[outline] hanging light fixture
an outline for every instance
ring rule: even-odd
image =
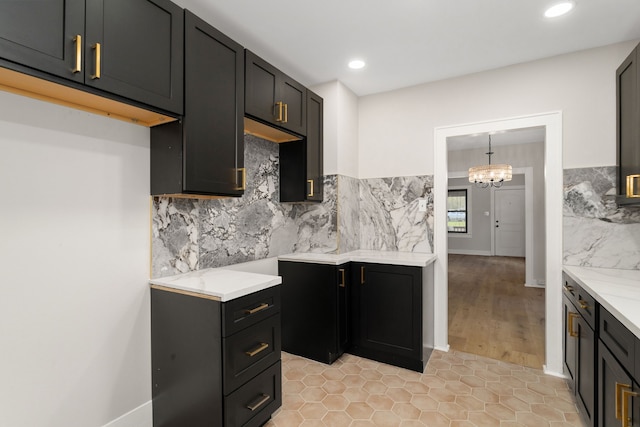
[[[469,168],[468,174],[469,176],[469,182],[475,183],[476,186],[480,188],[486,188],[490,186],[498,188],[501,187],[504,181],[510,181],[512,178],[512,166],[507,164],[491,164],[491,155],[494,154],[491,150],[491,136],[489,133],[489,151],[486,153],[489,158],[489,164],[480,166],[476,166]]]

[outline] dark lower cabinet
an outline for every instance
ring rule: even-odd
[[[601,340],[598,353],[599,391],[599,421],[598,426],[603,427],[619,426],[624,427],[640,427],[640,398],[638,394],[640,389],[637,384]]]
[[[427,361],[423,354],[423,307],[422,268],[417,267],[363,263],[352,263],[352,313],[353,325],[351,353],[382,362],[422,372]]]
[[[173,122],[151,128],[151,195],[207,195],[242,196],[246,183],[246,171],[244,167],[243,117],[244,113],[244,48],[190,12],[185,10],[185,115],[181,122]]]
[[[168,0],[51,0],[38,2],[20,1],[0,1],[0,60],[6,61],[2,65],[10,67],[15,64],[37,71],[80,83],[84,86],[98,89],[105,94],[111,94],[176,114],[183,114],[183,9]]]
[[[564,280],[563,306],[564,330],[563,337],[564,359],[564,369],[569,381],[569,386],[573,391],[582,416],[588,426],[595,426],[596,420],[596,381],[595,368],[596,345],[595,322],[596,304],[592,297],[570,278],[565,275]]]
[[[350,343],[349,263],[337,266],[333,265],[286,261],[278,261],[278,273],[282,278],[282,347],[284,351],[328,364],[333,362],[346,351]]]
[[[282,399],[281,370],[280,287],[276,286],[224,303],[199,296],[151,288],[152,394],[154,427],[262,426],[281,405]]]

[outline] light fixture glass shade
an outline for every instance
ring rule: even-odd
[[[507,164],[490,164],[488,165],[476,166],[469,168],[469,182],[475,183],[478,187],[486,187],[491,186],[496,187],[500,187],[504,181],[512,181],[512,166]]]

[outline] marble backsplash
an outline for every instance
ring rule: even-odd
[[[322,203],[279,203],[278,145],[249,135],[245,138],[245,166],[247,170],[247,187],[243,196],[238,198],[210,199],[153,198],[152,207],[152,277],[161,277],[211,267],[218,267],[296,252],[346,252],[358,249],[397,250],[432,253],[433,227],[432,177],[427,176],[373,179],[362,180],[341,175],[324,176],[324,199]],[[419,212],[417,198],[427,199],[427,212]]]
[[[619,206],[615,203],[616,187],[616,167],[598,167],[594,168],[569,169],[564,171],[564,187],[563,228],[564,234],[563,263],[569,265],[627,269],[640,269],[640,207],[630,206]]]

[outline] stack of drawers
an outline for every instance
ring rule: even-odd
[[[204,295],[189,294],[154,288],[151,292],[152,330],[153,409],[154,427],[245,426],[250,427],[263,425],[281,404],[281,374],[280,287],[279,285],[226,302],[216,301]]]

